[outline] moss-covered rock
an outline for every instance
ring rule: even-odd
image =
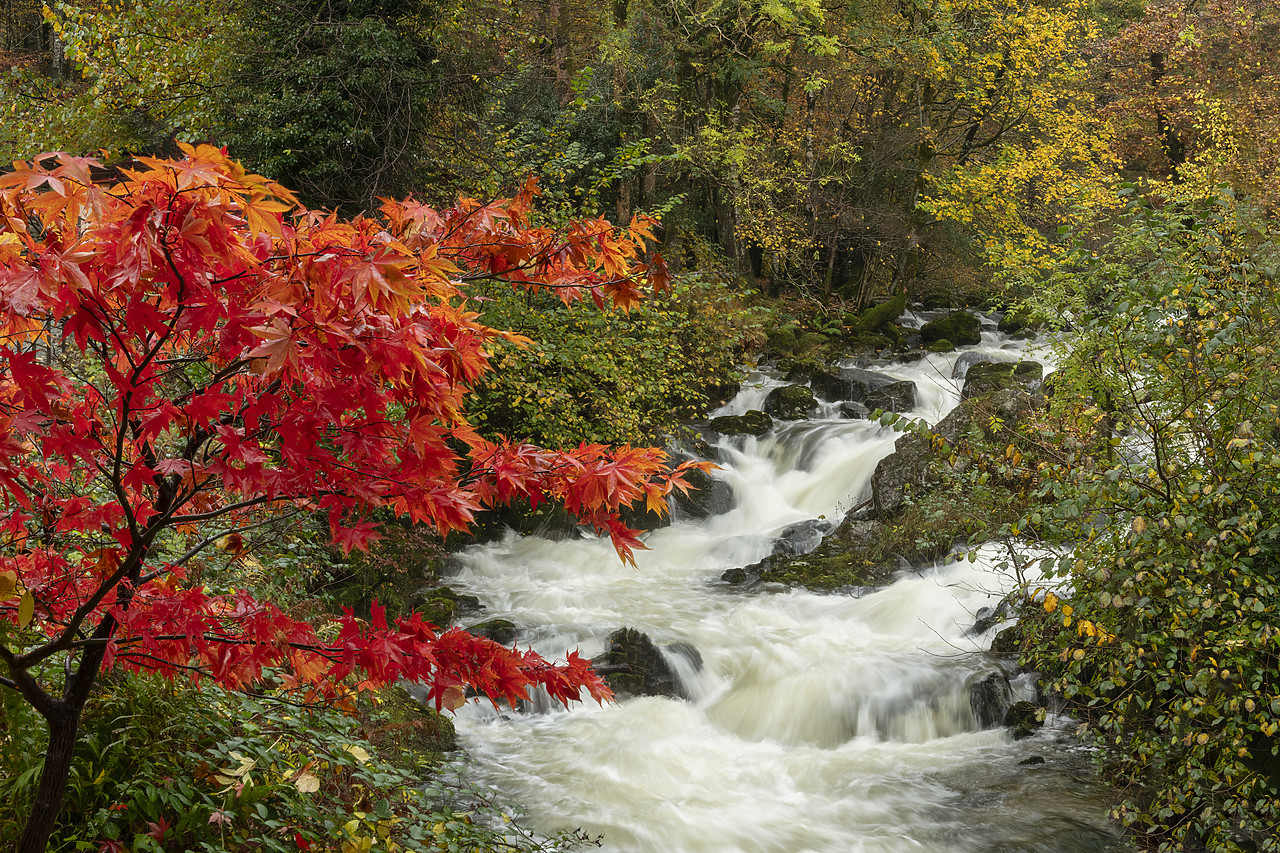
[[[1013,739],[1018,740],[1031,736],[1039,728],[1043,726],[1043,720],[1040,709],[1033,702],[1021,701],[1010,706],[1005,714],[1004,723],[1008,728]]]
[[[899,294],[884,302],[866,309],[858,318],[855,329],[860,332],[883,332],[886,327],[902,315],[906,308],[907,303],[906,294]]]
[[[943,338],[927,344],[926,349],[928,352],[941,353],[954,351],[956,348],[955,344],[949,339]]]
[[[912,432],[897,439],[894,451],[879,462],[872,477],[873,504],[876,517],[884,522],[893,518],[903,506],[909,495],[922,492],[941,478],[934,466],[934,452],[930,435]],[[953,409],[932,431],[952,443],[968,429],[972,416],[972,407],[961,404]]]
[[[454,724],[450,718],[427,706],[426,689],[417,685],[393,685],[380,691],[376,720],[367,725],[364,732],[366,738],[382,751],[392,753],[399,763],[428,767],[438,764],[445,759],[445,754],[458,749]]]
[[[447,586],[423,587],[415,594],[412,602],[414,611],[421,615],[423,619],[439,627],[447,627],[463,616],[480,611],[481,605],[479,599],[474,596],[459,593]]]
[[[879,352],[887,349],[891,349],[896,345],[895,340],[886,335],[877,333],[862,332],[851,337],[847,343],[848,349],[854,352]]]
[[[896,557],[883,550],[883,526],[874,521],[847,519],[814,550],[803,554],[776,553],[754,564],[725,572],[720,579],[724,582],[752,589],[774,586],[799,587],[816,590],[830,590],[852,587],[879,587],[889,582],[899,565]]]
[[[908,380],[900,380],[857,368],[844,368],[837,371],[824,371],[813,375],[811,382],[814,392],[827,402],[850,401],[863,403],[870,409],[878,408],[893,411],[910,411],[917,403],[917,392],[914,383]]]
[[[951,341],[957,346],[977,344],[981,342],[980,323],[976,316],[966,311],[957,311],[926,323],[921,329],[921,335],[924,342],[929,343],[945,339]]]
[[[1039,384],[1043,376],[1043,366],[1038,362],[1033,361],[1011,362],[996,362],[984,361],[971,365],[965,375],[965,383],[962,390],[962,399],[968,399],[991,394],[997,391],[1021,388],[1030,390]]]
[[[724,416],[711,419],[708,423],[708,427],[715,432],[724,435],[733,435],[746,434],[761,436],[768,432],[773,426],[773,419],[766,413],[759,410],[751,410],[741,415]]]
[[[772,389],[764,400],[764,412],[770,416],[786,420],[807,420],[818,406],[810,387],[794,384]]]
[[[1039,322],[1032,319],[1030,313],[1023,309],[1012,309],[1004,314],[997,323],[997,328],[1000,332],[1013,336],[1026,337],[1031,335],[1044,326],[1043,322]]]
[[[509,620],[497,618],[488,620],[468,627],[467,630],[474,635],[486,637],[504,646],[509,646],[515,642],[518,632],[517,626]]]
[[[621,628],[609,636],[605,653],[592,661],[593,668],[600,673],[613,691],[622,696],[664,696],[689,698],[660,650],[647,635],[633,628]]]
[[[770,329],[766,333],[766,344],[770,350],[780,353],[790,353],[796,349],[797,341],[797,335],[796,328],[791,325],[786,325]]]
[[[725,481],[705,472],[694,469],[683,475],[691,487],[687,493],[677,490],[673,492],[674,507],[672,515],[680,520],[696,520],[703,519],[726,512],[733,506],[732,487]]]
[[[796,343],[796,352],[801,354],[811,352],[822,348],[830,343],[830,338],[826,335],[816,332],[805,332],[797,336]]]
[[[1000,674],[993,673],[977,683],[970,689],[970,706],[981,729],[993,728],[1002,724],[1012,701],[1013,693],[1007,678]]]
[[[822,362],[812,358],[788,358],[779,358],[775,366],[778,372],[782,373],[788,382],[807,382],[814,374],[823,372],[828,369]]]
[[[994,654],[1004,657],[1016,657],[1021,650],[1021,633],[1016,625],[1001,630],[992,641],[990,651]]]

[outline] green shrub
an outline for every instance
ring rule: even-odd
[[[441,750],[453,748],[450,722],[415,706],[400,690],[387,691],[373,701],[353,695],[340,707],[303,708],[278,699],[237,694],[207,684],[198,689],[157,678],[130,675],[104,681],[86,713],[66,802],[49,849],[53,851],[260,851],[469,850],[557,850],[573,844],[572,835],[542,840],[522,830],[497,805],[491,793],[449,781],[457,772],[440,770]],[[0,838],[17,838],[33,793],[43,750],[38,727],[27,705],[8,698],[0,692]]]
[[[529,299],[496,289],[483,301],[484,320],[497,328],[509,328],[535,341],[525,349],[503,342],[493,355],[495,370],[477,390],[469,410],[482,433],[536,441],[549,446],[574,446],[583,441],[618,444],[655,442],[679,423],[698,417],[725,392],[742,342],[751,331],[752,322],[729,291],[687,276],[677,284],[674,294],[651,301],[627,313],[584,305],[565,306],[552,297]]]
[[[1053,420],[1028,433],[1047,458],[1034,519],[1052,537],[1075,546],[1053,562],[1054,589],[1032,597],[1021,624],[1027,663],[1042,671],[1087,732],[1105,747],[1106,778],[1118,788],[1117,818],[1156,850],[1273,851],[1280,849],[1280,544],[1280,385],[1274,343],[1280,327],[1280,302],[1273,237],[1250,226],[1228,198],[1196,208],[1158,212],[1135,203],[1109,245],[1079,248],[1051,283],[1056,313],[1069,316],[1076,331],[1053,389]]]

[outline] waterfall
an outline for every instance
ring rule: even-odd
[[[899,435],[875,422],[840,419],[826,408],[815,421],[781,422],[766,436],[725,438],[717,448],[721,477],[733,488],[733,509],[702,522],[682,522],[648,534],[634,569],[620,562],[605,539],[554,541],[514,536],[460,553],[457,584],[486,602],[486,618],[506,618],[523,627],[520,643],[553,658],[572,648],[594,658],[611,632],[626,625],[647,633],[657,645],[696,649],[696,655],[667,655],[691,700],[639,697],[603,707],[590,703],[533,714],[470,706],[459,714],[458,729],[480,777],[526,807],[536,827],[547,830],[581,827],[618,853],[784,853],[1041,851],[1059,853],[1124,849],[1107,825],[1105,801],[1088,776],[1089,753],[1070,738],[1070,721],[1054,719],[1034,736],[1017,742],[1004,729],[981,729],[970,706],[970,690],[1000,666],[985,650],[992,636],[972,633],[977,611],[995,605],[1015,582],[994,568],[995,549],[983,548],[975,558],[902,573],[892,584],[860,597],[792,592],[745,593],[716,582],[723,572],[766,557],[783,527],[817,517],[838,523],[844,512],[869,496],[871,474]],[[917,417],[934,423],[959,401],[961,359],[1016,360],[1021,346],[987,331],[982,344],[908,363],[869,368],[917,384]],[[717,415],[756,408],[779,379],[756,373]]]

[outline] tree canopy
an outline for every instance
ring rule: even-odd
[[[322,626],[294,618],[244,589],[215,589],[188,579],[184,566],[193,555],[272,516],[322,514],[342,551],[366,547],[387,513],[445,532],[467,528],[478,510],[516,500],[554,500],[610,538],[625,559],[639,542],[617,517],[618,509],[640,499],[661,513],[670,489],[682,487],[681,470],[667,471],[661,450],[583,445],[565,452],[479,437],[465,417],[466,390],[488,370],[490,346],[505,333],[483,326],[466,300],[467,281],[501,279],[529,291],[551,289],[567,302],[587,297],[625,307],[666,284],[660,259],[643,258],[650,224],[641,218],[620,229],[598,219],[555,230],[530,225],[533,181],[514,199],[483,203],[465,198],[444,211],[413,202],[386,202],[379,216],[347,220],[301,208],[287,188],[246,171],[218,148],[184,146],[182,160],[142,159],[110,178],[94,160],[58,155],[21,163],[0,178],[0,483],[5,507],[0,565],[0,660],[6,665],[0,688],[19,691],[50,726],[49,749],[35,810],[20,850],[41,850],[62,793],[79,713],[99,670],[116,666],[241,686],[269,680],[306,698],[332,696],[349,675],[373,686],[403,678],[424,683],[437,707],[458,705],[467,687],[513,702],[538,684],[563,701],[609,693],[585,661],[572,655],[560,665],[457,630],[442,631],[415,615],[390,621],[376,604],[368,622],[348,613]]]

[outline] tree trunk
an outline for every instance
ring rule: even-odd
[[[78,729],[78,723],[81,707],[74,708],[66,701],[53,702],[46,719],[49,730],[49,740],[35,800],[16,853],[44,853],[61,807],[68,781]]]
[[[79,665],[74,672],[68,674],[60,701],[51,699],[25,671],[13,672],[22,694],[44,718],[49,729],[49,738],[36,796],[16,853],[44,853],[58,817],[69,778],[80,718],[104,659],[107,641],[115,632],[117,624],[113,617],[105,616],[92,636],[99,642],[82,650]],[[119,600],[120,606],[126,610],[133,594],[125,593]],[[136,567],[127,577],[136,583],[138,575]],[[141,556],[134,556],[132,562],[141,565]]]
[[[552,29],[552,53],[556,91],[559,106],[563,109],[570,102],[573,93],[571,83],[572,71],[569,65],[569,35],[571,22],[567,0],[551,0],[549,11],[550,22]]]

